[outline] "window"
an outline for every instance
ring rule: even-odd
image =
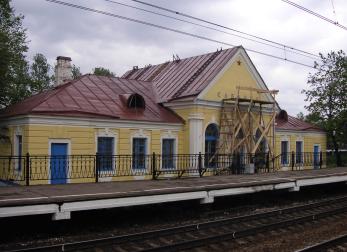
[[[145,101],[143,97],[141,95],[137,94],[135,94],[131,95],[128,99],[127,104],[128,108],[145,108]]]
[[[22,167],[22,135],[16,135],[15,144],[15,149],[16,147],[15,153],[18,159],[17,158],[17,163],[16,167],[18,171],[21,171]]]
[[[281,164],[288,164],[289,162],[289,145],[288,141],[281,141]]]
[[[175,139],[163,139],[162,142],[162,168],[166,169],[175,168],[174,160],[175,148]]]
[[[113,165],[114,145],[114,138],[112,137],[98,137],[97,146],[97,151],[99,155],[99,167],[98,167],[100,171],[109,171],[113,169]]]
[[[205,167],[216,167],[217,162],[215,155],[217,149],[218,131],[218,126],[215,124],[209,124],[205,132]]]
[[[132,163],[133,169],[145,169],[146,167],[146,149],[147,139],[145,138],[133,138],[133,144],[132,149],[133,157],[133,161]]]
[[[300,163],[299,164],[303,163],[303,142],[301,141],[297,141],[296,144],[296,163]]]

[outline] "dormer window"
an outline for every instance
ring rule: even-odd
[[[145,101],[143,97],[141,95],[137,94],[132,94],[128,99],[127,103],[127,107],[130,108],[140,108],[144,109],[145,107]]]

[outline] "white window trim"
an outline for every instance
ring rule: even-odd
[[[174,134],[170,131],[169,131],[166,133],[161,135],[161,139],[160,152],[161,156],[163,153],[162,154],[163,146],[163,140],[167,139],[171,139],[174,140],[174,155],[177,155],[178,151],[178,139],[177,134]],[[160,169],[167,170],[172,170],[177,169],[177,157],[174,161],[175,165],[174,166],[176,167],[168,168],[162,168],[162,160],[161,158],[160,165]]]
[[[112,155],[117,155],[118,136],[118,134],[108,128],[104,128],[106,129],[99,129],[95,135],[95,154],[97,153],[98,149],[98,137],[108,137],[113,138],[114,146]],[[98,171],[102,174],[107,174],[107,173],[116,171],[117,173],[117,168],[114,163],[114,159],[113,158],[112,165],[112,170],[108,171]],[[112,180],[112,176],[108,176],[110,177],[100,177],[99,180],[102,181],[110,181]]]
[[[68,145],[68,151],[67,156],[68,154],[68,161],[70,165],[71,163],[70,159],[69,161],[69,157],[71,154],[71,140],[69,139],[48,139],[48,153],[50,157],[51,155],[51,147],[52,143],[64,143]],[[48,172],[49,184],[53,183],[52,182],[51,175],[50,161],[49,159],[48,168]],[[68,177],[66,180],[68,185],[70,183],[71,179],[70,180],[71,172],[70,166],[68,166]]]
[[[139,129],[139,130],[132,134],[130,138],[130,148],[131,156],[133,156],[133,139],[136,138],[141,138],[146,139],[146,151],[145,155],[149,155],[150,151],[151,151],[149,147],[151,146],[150,141],[151,138],[141,129]],[[149,166],[148,160],[146,157],[145,164],[145,168],[143,169],[134,169],[132,164],[131,163],[131,168],[133,172],[143,172],[147,170],[148,170]]]

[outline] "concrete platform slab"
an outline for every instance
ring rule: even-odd
[[[150,204],[187,200],[200,200],[201,203],[212,203],[215,197],[219,197],[260,192],[261,191],[282,190],[297,191],[302,187],[330,183],[347,182],[347,167],[316,170],[294,171],[290,171],[262,174],[242,175],[214,176],[199,178],[171,179],[172,180],[153,180],[95,183],[56,185],[48,185],[5,187],[0,187],[0,217],[4,217],[41,214],[54,214],[54,219],[59,219],[70,218],[70,211],[78,211]]]

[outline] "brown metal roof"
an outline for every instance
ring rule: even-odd
[[[123,78],[140,80],[145,81],[152,81],[156,89],[159,98],[158,102],[165,102],[170,100],[199,94],[212,80],[222,69],[226,64],[235,54],[240,47],[235,47],[229,49],[183,59],[152,66],[148,66],[137,70],[128,70],[123,76]]]
[[[65,116],[113,118],[127,120],[148,121],[153,122],[176,123],[182,123],[183,119],[170,110],[165,108],[156,102],[157,95],[151,83],[149,82],[117,78],[104,77],[92,75],[84,75],[78,79],[39,94],[30,97],[19,103],[0,111],[0,118],[29,114],[58,115]],[[135,93],[141,95],[144,99],[146,104],[145,109],[137,108],[128,108],[124,99]]]
[[[307,122],[301,120],[292,116],[289,116],[289,114],[287,120],[286,118],[276,117],[276,130],[281,130],[300,131],[313,131],[317,132],[317,131],[321,132],[325,132],[325,131],[317,126]]]

